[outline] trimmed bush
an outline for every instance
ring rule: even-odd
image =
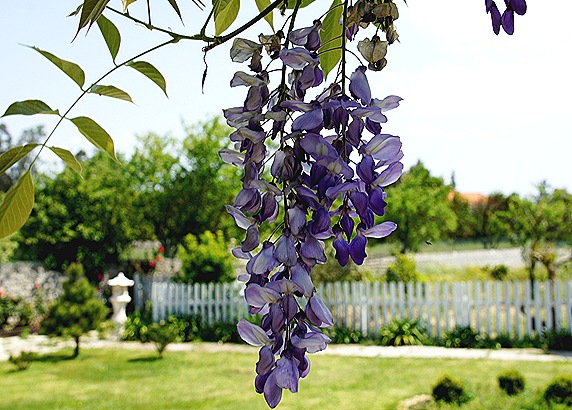
[[[572,334],[565,329],[557,330],[553,329],[551,330],[547,330],[542,333],[542,348],[550,350],[559,350],[572,351]]]
[[[159,356],[161,359],[163,357],[163,353],[168,345],[175,342],[179,342],[183,340],[183,333],[186,326],[186,323],[171,315],[167,320],[162,320],[158,323],[152,323],[148,328],[144,342],[145,341],[154,343]]]
[[[325,335],[326,335],[331,339],[333,344],[357,344],[365,342],[368,338],[358,330],[354,330],[350,328],[346,327],[340,327],[336,326],[331,328],[324,328],[323,330]]]
[[[437,382],[433,388],[432,395],[435,401],[455,404],[460,405],[470,400],[470,397],[464,388],[463,384],[459,381],[447,375],[443,375]]]
[[[503,390],[509,395],[515,395],[521,393],[525,387],[525,383],[524,376],[516,370],[512,369],[501,373],[498,377],[499,387]]]
[[[544,395],[544,399],[549,402],[564,404],[568,406],[572,406],[572,376],[568,375],[562,375],[557,377],[550,383],[545,391]]]

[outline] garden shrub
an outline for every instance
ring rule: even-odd
[[[395,261],[388,265],[386,273],[386,282],[417,282],[419,279],[419,272],[417,271],[416,264],[415,260],[411,257],[405,254],[401,253],[395,253]]]
[[[33,305],[20,297],[8,295],[6,296],[0,294],[0,330],[4,329],[9,330],[15,328],[29,325],[32,321],[35,315]]]
[[[508,277],[509,273],[509,268],[505,265],[495,265],[490,271],[490,276],[495,280],[502,281],[506,279]]]
[[[445,347],[452,348],[475,348],[482,347],[482,339],[479,333],[475,331],[469,326],[456,326],[451,330],[447,331],[440,340],[440,344]]]
[[[347,327],[339,326],[328,328],[323,329],[325,335],[327,335],[331,340],[333,344],[357,344],[365,342],[367,338],[361,331],[352,329]]]
[[[167,320],[162,320],[159,322],[150,324],[145,336],[141,342],[149,342],[154,343],[160,358],[162,357],[164,351],[169,344],[182,341],[185,327],[185,322],[182,321],[171,315]]]
[[[29,352],[23,351],[17,356],[9,355],[9,362],[15,365],[18,370],[22,371],[28,369],[29,365],[37,358],[37,354],[33,352]]]
[[[568,375],[562,375],[555,378],[548,386],[544,394],[544,398],[547,402],[552,403],[559,403],[564,404],[567,406],[572,406],[572,376]]]
[[[504,372],[498,375],[499,387],[503,390],[509,395],[515,395],[520,393],[524,390],[525,386],[525,382],[524,377],[519,371],[512,369]]]
[[[182,261],[182,273],[172,277],[174,281],[185,283],[202,282],[200,283],[217,282],[229,282],[236,279],[233,266],[233,259],[221,231],[214,233],[207,231],[197,237],[189,233],[184,239],[183,244],[179,246],[177,257]]]
[[[396,319],[381,329],[380,330],[380,341],[382,345],[387,346],[418,345],[422,345],[428,343],[428,338],[423,327],[418,320],[403,319],[403,320]]]
[[[437,382],[432,389],[432,396],[436,402],[442,402],[451,403],[460,405],[470,400],[470,396],[465,389],[461,382],[447,375],[443,375]]]
[[[568,330],[564,329],[558,330],[552,329],[550,330],[545,330],[542,334],[542,348],[549,350],[559,350],[572,351],[572,334]]]

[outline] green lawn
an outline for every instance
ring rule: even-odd
[[[156,360],[154,354],[148,351],[84,349],[76,360],[62,360],[63,356],[54,356],[32,363],[28,371],[16,371],[9,362],[0,362],[0,409],[190,409],[253,410],[266,408],[263,397],[253,391],[254,366],[258,353],[230,353],[166,352],[164,360]],[[400,400],[420,393],[429,393],[437,378],[446,373],[465,381],[476,398],[462,409],[547,409],[540,398],[545,387],[554,376],[565,373],[572,374],[572,363],[556,362],[514,362],[479,360],[405,359],[362,358],[313,355],[311,375],[300,383],[300,392],[296,394],[285,393],[279,409],[301,409],[312,408],[341,410],[358,409],[393,409]],[[514,367],[524,374],[527,384],[525,394],[510,398],[501,393],[496,384],[496,377],[501,371]]]

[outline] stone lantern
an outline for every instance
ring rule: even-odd
[[[126,312],[126,306],[131,300],[128,291],[128,287],[134,286],[134,281],[127,278],[122,271],[115,277],[107,281],[108,285],[112,288],[112,295],[109,299],[113,308],[112,322],[115,324],[115,328],[113,332],[113,338],[119,340],[123,332],[125,323],[127,319]]]

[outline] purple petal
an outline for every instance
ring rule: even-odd
[[[252,213],[257,212],[261,205],[261,197],[260,192],[256,189],[242,189],[237,195],[234,202],[234,206],[245,212]]]
[[[347,265],[349,261],[349,244],[345,241],[341,235],[340,235],[333,241],[332,245],[336,251],[335,257],[339,264],[339,265],[343,267]]]
[[[280,263],[276,260],[273,254],[274,248],[272,243],[267,242],[263,245],[263,249],[247,263],[246,269],[248,273],[264,275],[267,274],[277,267]]]
[[[371,100],[371,92],[369,84],[367,78],[365,74],[366,68],[365,66],[360,66],[351,74],[350,78],[350,82],[349,89],[353,97],[359,99],[364,106],[370,105]]]
[[[280,279],[274,282],[270,282],[267,286],[272,289],[285,295],[302,294],[303,290],[295,281],[287,279]]]
[[[313,133],[308,133],[300,140],[300,144],[305,151],[309,154],[315,159],[322,156],[329,156],[333,157],[337,156],[337,152],[333,146],[322,137],[320,135]]]
[[[286,266],[292,266],[296,265],[297,261],[297,256],[294,239],[290,234],[283,234],[279,239],[276,244],[274,254],[275,258]]]
[[[381,238],[385,237],[389,235],[396,230],[397,226],[394,222],[387,221],[366,230],[362,232],[364,236],[368,237],[377,238]]]
[[[277,333],[281,331],[284,327],[286,322],[286,317],[282,308],[277,304],[271,304],[268,315],[270,319],[272,332]]]
[[[247,230],[246,236],[245,240],[241,244],[241,248],[243,252],[249,252],[255,249],[260,243],[260,237],[258,229],[258,225],[255,224],[250,226]]]
[[[291,341],[294,346],[301,349],[305,349],[309,353],[315,353],[322,350],[326,349],[326,345],[331,342],[331,339],[319,331],[314,330],[302,335],[296,334],[292,336]]]
[[[263,391],[264,393],[264,397],[269,407],[273,408],[277,407],[281,400],[282,396],[282,389],[276,384],[276,380],[275,371],[273,371],[269,376],[266,381]]]
[[[381,109],[381,112],[385,112],[393,109],[398,107],[400,102],[400,101],[404,100],[402,98],[394,95],[390,95],[382,100],[374,99],[373,100],[373,104]]]
[[[368,198],[366,194],[362,192],[354,191],[353,190],[350,194],[350,199],[355,208],[358,215],[363,216],[365,215],[368,207]]]
[[[219,151],[219,155],[222,161],[228,164],[230,164],[238,167],[242,167],[244,163],[245,154],[226,148]]]
[[[333,325],[333,319],[332,315],[330,311],[320,298],[315,294],[308,300],[305,310],[307,316],[311,323],[319,327],[329,327]]]
[[[293,122],[291,127],[293,131],[298,131],[302,130],[309,131],[316,129],[322,125],[323,117],[323,113],[321,108],[319,108],[305,113],[296,118]]]
[[[311,236],[307,236],[305,242],[301,244],[300,252],[301,256],[308,260],[312,260],[317,262],[326,263],[326,257],[324,251],[323,243]]]
[[[373,212],[379,216],[383,216],[385,211],[385,207],[387,204],[385,200],[386,195],[382,188],[378,186],[373,188],[369,195],[369,207]]]
[[[352,258],[354,262],[358,265],[362,265],[365,258],[367,256],[366,252],[367,238],[364,236],[359,234],[351,241],[349,251]]]
[[[491,18],[493,30],[496,35],[498,35],[500,31],[501,21],[501,15],[499,10],[495,3],[493,2],[491,9],[490,7]]]
[[[527,9],[526,1],[524,0],[511,0],[511,6],[515,13],[519,15],[523,15],[526,13]]]
[[[330,226],[331,219],[328,211],[326,208],[320,207],[314,214],[313,220],[312,220],[310,228],[310,232],[315,235],[328,230]]]
[[[379,175],[373,183],[374,185],[378,185],[384,187],[389,185],[393,183],[398,180],[402,173],[403,169],[403,163],[397,162],[392,164]]]
[[[348,239],[351,238],[355,224],[354,221],[348,214],[344,213],[341,218],[340,223],[341,226]]]
[[[304,48],[298,47],[290,49],[283,48],[280,52],[280,59],[288,66],[296,70],[302,70],[306,65],[311,64],[317,65],[319,61],[318,58],[313,57],[309,51]]]
[[[514,13],[512,9],[507,8],[502,15],[501,20],[503,29],[507,34],[512,35],[514,32]]]
[[[261,375],[269,373],[275,363],[275,358],[270,347],[264,345],[259,352],[259,360],[256,365],[256,374]]]
[[[330,199],[334,199],[336,198],[341,194],[345,193],[353,189],[357,188],[358,184],[355,180],[350,182],[345,182],[329,188],[326,191],[326,197],[327,195]]]
[[[257,307],[262,307],[268,303],[275,303],[281,299],[281,295],[276,291],[268,287],[263,287],[257,284],[249,284],[246,288],[244,293],[246,301],[250,306]]]
[[[263,80],[256,76],[251,75],[241,71],[237,71],[234,75],[229,86],[234,87],[238,86],[261,87],[267,84]]]
[[[295,207],[288,210],[288,218],[289,220],[291,233],[294,235],[298,235],[306,223],[306,214],[303,210],[298,207]]]
[[[310,275],[301,265],[298,264],[291,268],[290,272],[291,276],[291,280],[293,281],[303,290],[303,294],[307,297],[311,295],[315,288],[312,282]]]
[[[269,223],[272,223],[278,213],[278,204],[275,197],[273,193],[267,192],[262,196],[262,203],[260,212],[259,217],[260,222],[263,222],[269,219]]]
[[[354,176],[353,170],[349,167],[347,163],[339,157],[323,157],[315,163],[319,164],[325,167],[332,173],[336,175],[343,175],[346,179],[350,179]]]
[[[283,356],[276,362],[276,367],[272,374],[275,375],[275,379],[276,385],[282,388],[287,389],[294,393],[298,392],[298,387],[299,373],[295,361],[291,358]]]
[[[234,207],[229,205],[225,205],[225,207],[227,211],[234,219],[237,226],[241,228],[246,230],[248,227],[255,223],[255,221],[253,218],[247,217],[238,209]]]
[[[364,183],[368,184],[368,185],[372,183],[375,178],[374,167],[374,162],[373,158],[369,155],[365,155],[357,166],[356,170],[358,175]]]
[[[237,329],[240,336],[245,342],[253,346],[265,346],[271,343],[270,339],[264,330],[260,327],[256,325],[251,323],[244,319],[240,319],[237,325]]]

